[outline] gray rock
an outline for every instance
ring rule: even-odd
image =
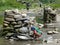
[[[22,24],[22,22],[20,21],[16,22],[19,24]]]
[[[11,18],[5,18],[6,21],[15,21],[15,19]]]
[[[9,26],[9,25],[5,23],[6,24],[2,24],[7,27]]]
[[[10,18],[14,18],[14,15],[9,15],[6,17]]]
[[[15,25],[14,27],[16,28],[17,27],[21,27],[21,25]]]
[[[14,15],[14,18],[19,19],[23,16],[20,15]]]
[[[22,33],[27,32],[28,32],[28,31],[27,27],[22,27],[21,29],[20,27],[20,32],[24,32]]]
[[[5,23],[8,24],[10,23],[8,21],[4,21],[4,25]]]
[[[17,22],[12,22],[12,26],[13,25],[17,24]]]
[[[14,34],[15,33],[7,33],[6,37],[7,36],[10,36]]]

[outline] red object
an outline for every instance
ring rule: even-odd
[[[38,34],[36,30],[32,31],[35,33],[33,35],[38,38],[39,36],[40,38],[41,34]]]

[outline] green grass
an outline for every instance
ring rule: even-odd
[[[55,9],[60,8],[60,4],[56,3],[57,4],[53,3],[49,3],[51,4],[46,3],[46,4],[43,5],[45,6],[49,6]]]
[[[4,24],[3,23],[4,17],[2,16],[0,16],[0,25]]]
[[[5,39],[4,38],[0,38],[0,45],[5,45]]]
[[[1,0],[0,1],[0,11],[3,11],[7,9],[11,9],[15,8],[22,9],[23,7],[23,10],[26,6],[25,5],[20,3],[15,0],[5,0],[5,2]]]
[[[0,11],[3,11],[7,9],[14,9],[12,8],[24,9],[26,8],[26,5],[24,4],[22,4],[18,2],[15,0],[6,0],[4,1],[0,0]],[[55,8],[60,8],[60,4],[56,3],[57,4],[47,4]],[[35,8],[40,6],[36,5],[34,2],[32,3],[30,8]],[[29,0],[25,0],[27,1]],[[58,0],[57,2],[59,2]],[[31,2],[31,1],[30,0],[30,2]]]
[[[51,7],[56,8],[60,8],[60,4],[49,4]]]
[[[42,23],[43,25],[43,19],[42,21],[40,16],[38,16],[37,15],[36,20],[38,23]]]

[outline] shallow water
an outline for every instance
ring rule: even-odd
[[[43,41],[41,44],[41,41],[34,41],[36,40],[28,41],[20,41],[22,40],[18,41],[10,40],[3,39],[5,38],[0,38],[0,45],[43,45],[43,43]],[[60,32],[59,34],[47,35],[46,32],[44,32],[41,38],[42,39],[46,39],[50,36],[54,37],[52,38],[55,39],[60,39]],[[45,45],[49,45],[51,44],[44,44]],[[54,44],[56,43],[52,44],[51,45],[56,45]],[[58,44],[59,45],[60,45],[60,43]]]
[[[41,40],[37,41],[33,40],[27,41],[20,41],[22,40],[17,41],[11,40],[13,39],[7,40],[3,38],[0,38],[0,45],[42,45],[43,43]],[[48,34],[44,33],[43,34],[41,38],[42,39],[48,37],[46,35]]]
[[[39,41],[33,41],[35,40],[31,41],[15,41],[11,40],[13,41],[2,39],[0,41],[0,45],[41,45],[43,44]]]

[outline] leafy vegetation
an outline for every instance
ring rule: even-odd
[[[24,9],[26,6],[24,4],[17,2],[17,0],[0,0],[0,12],[1,10],[5,10],[6,9],[18,8],[18,9],[22,9],[23,8]],[[54,4],[52,4],[52,6],[57,8],[57,7],[60,7],[60,5],[59,4],[60,4],[60,0],[20,0],[21,1],[31,2],[33,6],[34,5],[33,3],[39,3],[39,1],[42,2],[44,4],[48,3],[48,4],[54,3]],[[59,3],[59,4],[58,3]]]
[[[25,5],[22,4],[17,2],[16,0],[0,0],[0,10],[10,9],[15,8],[22,9],[20,8],[25,8]]]
[[[60,8],[60,4],[48,4],[54,8]]]
[[[42,17],[38,16],[36,16],[36,20],[38,23],[42,23],[43,25],[43,21]]]

